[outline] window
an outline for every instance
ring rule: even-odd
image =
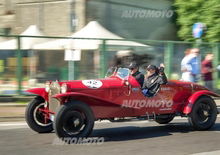
[[[11,0],[5,0],[4,4],[5,4],[4,8],[5,6],[5,14],[9,15],[10,14],[14,14],[14,8],[13,1]]]
[[[0,28],[0,34],[5,35],[9,35],[11,31],[11,28]]]

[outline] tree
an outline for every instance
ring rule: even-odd
[[[175,0],[174,5],[176,9],[177,17],[177,25],[180,26],[178,33],[178,35],[182,40],[189,41],[193,41],[195,40],[192,35],[192,27],[194,23],[200,22],[206,24],[207,28],[207,30],[203,36],[202,39],[203,41],[214,42],[220,42],[220,0],[186,0],[188,1],[180,0]]]

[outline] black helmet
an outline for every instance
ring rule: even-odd
[[[127,67],[130,69],[138,68],[139,67],[136,62],[134,62],[130,63],[131,64]]]
[[[146,69],[148,70],[152,69],[153,70],[157,70],[157,67],[154,65],[148,65]]]

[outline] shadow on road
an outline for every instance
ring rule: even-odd
[[[175,133],[181,133],[198,132],[194,130],[193,129],[188,123],[171,123],[167,125],[154,126],[146,127],[129,126],[123,127],[119,127],[103,129],[95,129],[92,134],[91,136],[98,137],[103,137],[105,138],[105,142],[116,141],[125,141],[141,139],[152,138],[160,137],[165,136],[170,136],[174,134]],[[209,131],[220,131],[220,123],[216,123],[215,126]],[[202,131],[197,131],[200,132],[204,132]]]

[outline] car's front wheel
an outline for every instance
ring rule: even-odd
[[[73,102],[70,102],[66,103],[60,107],[55,117],[54,126],[55,132],[59,138],[63,138],[68,137],[72,138],[87,137],[92,132],[94,124],[94,117],[93,113],[91,109],[87,104],[77,101]]]
[[[217,115],[217,108],[215,103],[213,99],[207,96],[202,96],[204,97],[200,97],[193,106],[192,110],[188,117],[189,122],[194,129],[199,130],[206,130],[212,127],[215,123]]]
[[[53,126],[52,122],[48,117],[48,113],[46,113],[45,102],[45,101],[42,97],[38,96],[30,102],[26,108],[25,116],[26,120],[27,123],[30,128],[39,133],[47,133],[52,131],[53,130]]]

